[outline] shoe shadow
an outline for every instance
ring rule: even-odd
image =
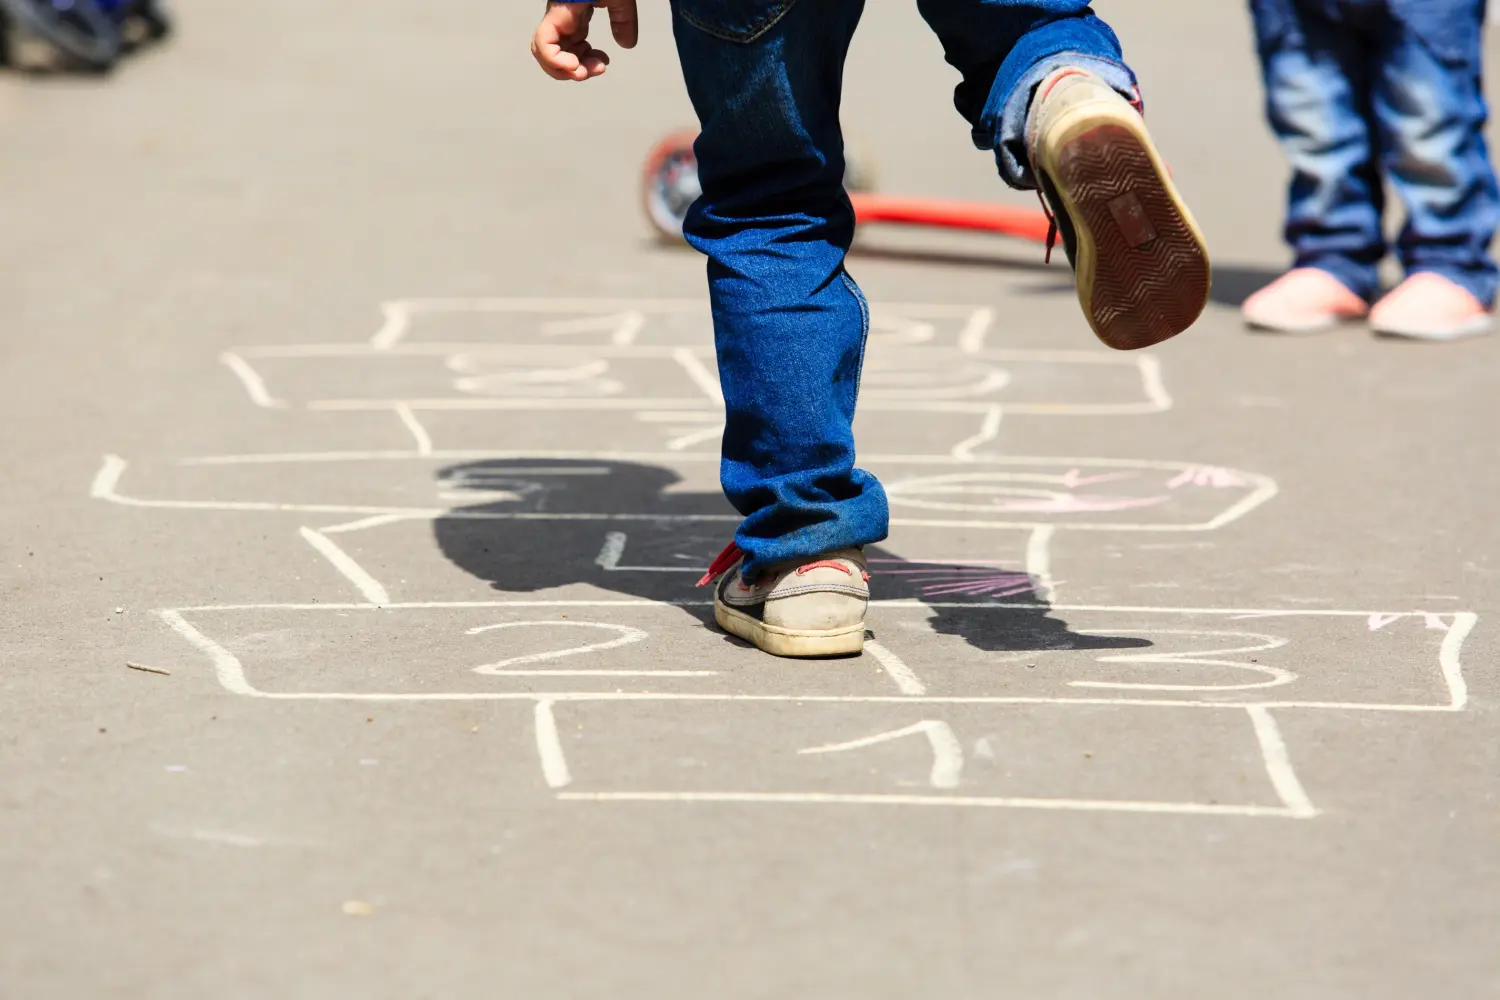
[[[711,592],[694,588],[709,562],[731,538],[740,519],[720,493],[678,491],[680,477],[670,469],[635,462],[515,459],[478,461],[451,466],[438,473],[442,497],[451,501],[474,500],[435,519],[433,531],[439,550],[453,565],[504,593],[536,593],[581,583],[643,601],[708,601]],[[1037,583],[1025,573],[998,566],[912,562],[876,545],[867,548],[874,599],[915,601],[932,608],[931,628],[938,634],[955,636],[984,651],[1042,651],[1138,648],[1153,645],[1142,638],[1087,635],[1072,631],[1037,594]],[[712,622],[712,608],[693,605],[682,610],[705,622]],[[997,603],[1008,606],[1003,616],[992,613]]]

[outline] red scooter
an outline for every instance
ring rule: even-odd
[[[987,203],[975,203],[929,198],[899,197],[872,193],[868,176],[862,173],[858,163],[851,158],[845,181],[859,224],[881,223],[987,232],[1045,244],[1051,223],[1041,210]],[[683,239],[683,223],[689,207],[701,192],[693,143],[696,133],[687,131],[671,134],[656,145],[646,160],[642,178],[643,207],[652,225],[664,239],[676,241]]]

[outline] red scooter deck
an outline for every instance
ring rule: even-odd
[[[857,181],[850,184],[850,196],[859,224],[890,224],[993,233],[1043,244],[1048,237],[1049,221],[1041,210],[990,203],[966,202],[942,199],[892,196],[861,190]],[[689,206],[700,193],[692,132],[679,132],[662,139],[648,156],[643,173],[642,186],[643,205],[649,220],[663,237],[674,240],[682,239],[682,225]]]

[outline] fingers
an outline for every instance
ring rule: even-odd
[[[622,47],[628,49],[635,47],[639,34],[637,0],[598,0],[597,5],[607,7],[613,38]]]
[[[552,3],[532,39],[531,50],[534,58],[545,73],[555,79],[567,81],[582,81],[602,74],[609,61],[606,54],[591,47],[587,40],[588,28],[594,8],[588,3]]]

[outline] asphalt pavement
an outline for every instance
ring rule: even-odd
[[[736,523],[716,487],[719,407],[701,259],[652,238],[637,201],[637,170],[655,140],[690,123],[662,4],[647,5],[640,47],[587,87],[547,81],[526,55],[533,4],[267,1],[183,5],[179,37],[103,78],[13,74],[0,81],[2,481],[0,485],[0,996],[22,998],[808,997],[1487,998],[1500,990],[1500,695],[1494,610],[1500,594],[1493,431],[1500,409],[1496,340],[1430,347],[1378,341],[1358,326],[1304,339],[1246,334],[1235,307],[1287,262],[1278,235],[1285,169],[1263,124],[1249,26],[1241,4],[1101,2],[1143,81],[1151,126],[1215,251],[1215,299],[1193,331],[1144,355],[1107,352],[1080,318],[1066,266],[1015,239],[868,228],[849,264],[874,306],[858,433],[862,461],[888,484],[896,524],[873,558],[872,640],[863,657],[822,663],[778,662],[716,632],[696,578]],[[870,4],[850,64],[845,125],[882,192],[1032,204],[1001,186],[949,103],[953,76],[911,4]]]

